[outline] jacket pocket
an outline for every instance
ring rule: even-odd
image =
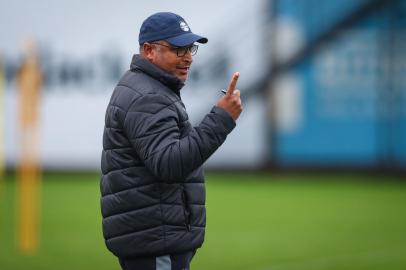
[[[184,187],[182,184],[181,189],[182,203],[183,207],[184,217],[184,222],[185,228],[189,231],[191,230],[190,221],[190,212],[188,208],[188,201],[186,191],[185,192]]]

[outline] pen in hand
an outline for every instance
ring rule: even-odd
[[[221,108],[227,112],[233,119],[235,122],[241,113],[242,110],[240,94],[240,90],[236,89],[237,82],[239,77],[239,72],[235,72],[233,75],[227,90],[223,89],[220,90],[223,95],[218,101],[216,105],[216,106]]]

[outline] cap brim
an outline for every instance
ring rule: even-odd
[[[165,41],[166,41],[170,44],[177,47],[182,47],[190,45],[194,43],[195,42],[203,43],[207,43],[208,41],[208,39],[204,37],[200,36],[190,32],[174,37],[165,39]]]

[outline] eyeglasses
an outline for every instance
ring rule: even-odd
[[[178,57],[182,57],[186,55],[186,53],[190,52],[192,56],[196,54],[198,49],[198,45],[194,44],[190,45],[191,46],[179,47],[174,47],[159,43],[150,43],[152,44],[159,45],[170,48],[172,50],[176,51],[176,53]]]

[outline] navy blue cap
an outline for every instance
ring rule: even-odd
[[[160,12],[152,15],[145,19],[140,29],[139,38],[139,43],[140,45],[146,42],[150,42],[160,40],[165,40],[170,44],[174,46],[179,47],[187,46],[196,42],[203,43],[207,43],[208,39],[204,37],[192,33],[190,28],[184,19],[180,16],[176,14],[169,12]]]

